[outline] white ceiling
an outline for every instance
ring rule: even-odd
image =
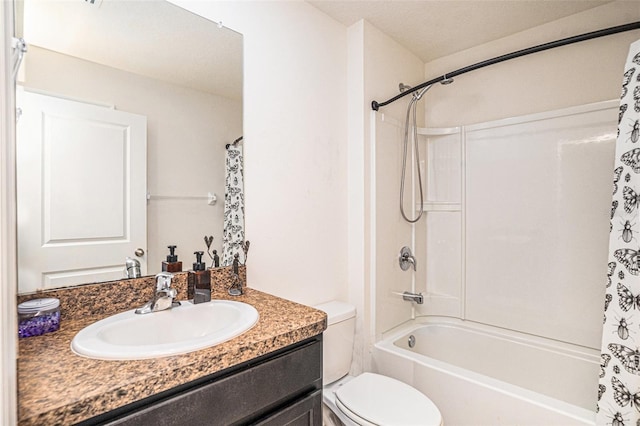
[[[322,0],[308,0],[309,3],[345,25],[349,26],[361,19],[365,19],[412,52],[425,62],[448,55],[595,7],[611,2],[611,0],[476,0],[472,1],[446,0],[422,0],[406,1],[402,0],[370,1],[358,0],[344,1]]]
[[[81,0],[24,0],[24,36],[28,43],[109,66],[198,89],[235,99],[242,98],[242,36],[226,28],[221,29],[214,23],[162,0],[133,1],[129,0],[97,0],[95,6]],[[414,53],[425,62],[503,37],[607,3],[611,0],[386,0],[369,1],[361,0],[338,1],[328,0],[308,0],[310,4],[347,26],[351,25],[361,19],[365,19]]]
[[[241,35],[167,2],[158,0],[135,1],[127,0],[98,0],[95,5],[79,0],[24,0],[24,37],[27,43],[115,68],[234,99],[242,99],[242,39]]]

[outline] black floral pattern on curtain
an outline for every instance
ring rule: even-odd
[[[238,146],[229,145],[226,151],[226,178],[225,193],[224,222],[222,246],[222,255],[221,266],[232,265],[235,253],[239,253],[241,262],[244,263],[244,255],[242,244],[245,240],[244,223],[244,194],[243,171],[243,161],[242,148]]]

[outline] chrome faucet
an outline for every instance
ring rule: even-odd
[[[152,300],[148,302],[140,308],[135,310],[135,314],[143,314],[165,310],[169,309],[175,306],[179,306],[180,302],[174,300],[177,295],[177,290],[171,287],[171,279],[173,278],[173,274],[164,272],[156,275],[156,287],[155,294]]]
[[[403,300],[417,303],[418,304],[423,304],[424,302],[424,298],[422,294],[423,293],[413,293],[406,291],[401,295],[403,296]]]
[[[133,259],[129,257],[126,257],[125,266],[125,272],[126,278],[137,278],[141,277],[140,263],[137,259]]]

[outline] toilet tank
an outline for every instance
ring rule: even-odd
[[[323,385],[326,385],[339,379],[348,374],[351,365],[355,328],[355,316],[356,312],[355,307],[347,303],[336,301],[332,301],[314,307],[327,313],[327,328],[324,332],[323,337]]]

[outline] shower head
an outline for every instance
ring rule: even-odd
[[[399,90],[401,94],[407,90],[411,89],[411,86],[403,84],[404,83],[399,83]]]

